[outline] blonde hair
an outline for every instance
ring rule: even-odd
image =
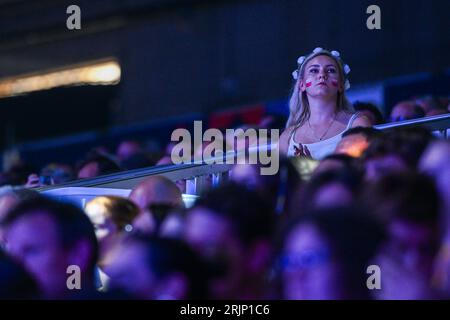
[[[119,230],[123,231],[127,225],[131,225],[134,219],[139,213],[139,208],[133,202],[128,199],[117,196],[98,196],[87,203],[85,207],[85,211],[89,214],[95,212],[100,214],[106,218],[111,219],[118,229]]]
[[[297,73],[298,76],[292,89],[289,104],[289,117],[286,124],[286,128],[293,126],[300,126],[308,120],[310,116],[310,109],[308,99],[306,93],[299,90],[299,82],[304,76],[304,70],[307,63],[317,56],[324,55],[333,59],[337,65],[342,87],[344,88],[347,80],[344,71],[344,65],[341,59],[335,56],[331,52],[322,49],[321,51],[314,52],[307,56],[299,66]],[[350,113],[354,113],[354,108],[345,95],[345,88],[343,92],[338,92],[336,104],[338,111],[345,111]]]

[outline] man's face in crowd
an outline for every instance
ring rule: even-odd
[[[7,251],[15,258],[22,263],[38,283],[41,290],[46,297],[59,297],[66,289],[66,283],[67,277],[66,270],[68,266],[67,252],[61,246],[57,228],[55,223],[49,215],[44,212],[37,211],[32,214],[20,218],[14,222],[7,228],[6,237],[7,244],[6,245]]]

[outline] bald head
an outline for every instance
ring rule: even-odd
[[[159,176],[154,176],[146,179],[136,186],[132,191],[129,197],[132,201],[136,203],[143,211],[150,205],[158,203],[171,204],[175,206],[183,206],[182,196],[181,192],[174,182],[166,178]]]

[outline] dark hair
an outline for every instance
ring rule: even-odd
[[[332,154],[328,155],[321,160],[321,161],[330,160],[337,161],[341,163],[342,163],[343,167],[347,169],[351,169],[352,168],[356,165],[355,162],[355,158],[346,154],[338,153],[340,154]]]
[[[234,230],[241,243],[245,246],[250,246],[257,240],[271,238],[273,230],[275,218],[272,211],[270,203],[256,192],[235,183],[227,183],[219,187],[210,190],[202,197],[197,200],[194,207],[203,207],[208,209],[232,222]]]
[[[139,233],[135,233],[125,239],[126,242],[136,242],[145,246],[145,260],[147,265],[156,276],[161,279],[173,273],[179,272],[186,276],[189,282],[188,286],[189,288],[186,299],[206,299],[208,295],[207,289],[208,277],[208,271],[207,266],[200,256],[196,253],[184,242],[178,239],[170,238],[163,238],[155,236],[146,235]]]
[[[357,126],[359,127],[355,127],[351,128],[343,133],[342,136],[343,137],[349,136],[355,134],[360,134],[364,136],[369,142],[381,133],[381,131],[372,127],[365,127]]]
[[[28,164],[24,163],[18,163],[2,174],[1,182],[1,185],[13,185],[15,186],[27,184],[26,183],[29,175],[37,171],[34,167]]]
[[[310,180],[301,191],[298,200],[292,203],[290,211],[294,210],[299,212],[290,212],[294,215],[304,214],[309,211],[316,209],[314,206],[315,205],[314,200],[318,193],[324,186],[335,183],[341,184],[352,193],[356,197],[357,193],[359,192],[362,181],[362,176],[356,170],[352,170],[347,168],[348,169],[327,170],[314,176]]]
[[[393,219],[398,218],[418,223],[434,226],[438,223],[438,215],[440,207],[440,201],[437,189],[432,179],[422,174],[411,172],[412,173],[395,174],[391,174],[381,178],[380,180],[373,184],[368,186],[363,195],[362,199],[365,205],[379,218],[385,222],[389,222]]]
[[[79,172],[85,165],[92,163],[96,163],[98,166],[98,175],[104,175],[121,171],[121,170],[118,164],[114,161],[108,157],[104,155],[96,153],[91,153],[93,154],[88,155],[88,157],[77,164],[77,170],[75,171]]]
[[[424,128],[418,127],[411,128],[407,128],[388,131],[380,135],[373,139],[363,154],[363,160],[374,158],[391,154],[396,154],[411,168],[416,168],[418,161],[428,145],[434,138],[430,131]]]
[[[98,244],[93,225],[83,210],[72,204],[51,199],[46,197],[41,196],[36,198],[21,202],[8,213],[1,222],[1,226],[9,226],[21,218],[33,215],[37,212],[42,212],[49,216],[54,222],[58,233],[60,245],[65,249],[71,249],[81,240],[86,240],[90,243],[92,252],[90,257],[89,270],[93,278],[98,255]]]
[[[366,286],[367,275],[366,270],[371,260],[377,252],[379,246],[384,238],[384,231],[381,224],[370,216],[353,207],[346,208],[336,208],[324,209],[312,211],[305,215],[297,218],[292,221],[284,232],[284,243],[291,232],[301,224],[309,224],[314,225],[325,238],[332,249],[332,256],[336,259],[342,273],[342,281],[345,297],[347,299],[370,299],[370,293]]]
[[[149,167],[156,165],[157,161],[157,155],[155,154],[152,155],[146,152],[139,152],[135,154],[120,162],[120,165],[123,170],[131,170],[140,168]]]
[[[33,279],[25,270],[22,266],[9,257],[0,249],[0,300],[35,299],[39,298],[39,291],[37,285]]]
[[[384,122],[384,118],[379,108],[378,108],[373,104],[372,103],[356,101],[353,105],[356,112],[359,111],[368,111],[372,113],[374,115],[375,121],[374,125],[381,124]]]

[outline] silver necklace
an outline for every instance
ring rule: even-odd
[[[308,120],[308,124],[315,138],[319,140],[320,141],[322,141],[324,137],[325,137],[332,125],[336,119],[337,115],[337,113],[336,112],[333,118],[330,122],[327,129],[326,130],[320,137],[317,136],[315,132],[310,123],[309,118]]]

